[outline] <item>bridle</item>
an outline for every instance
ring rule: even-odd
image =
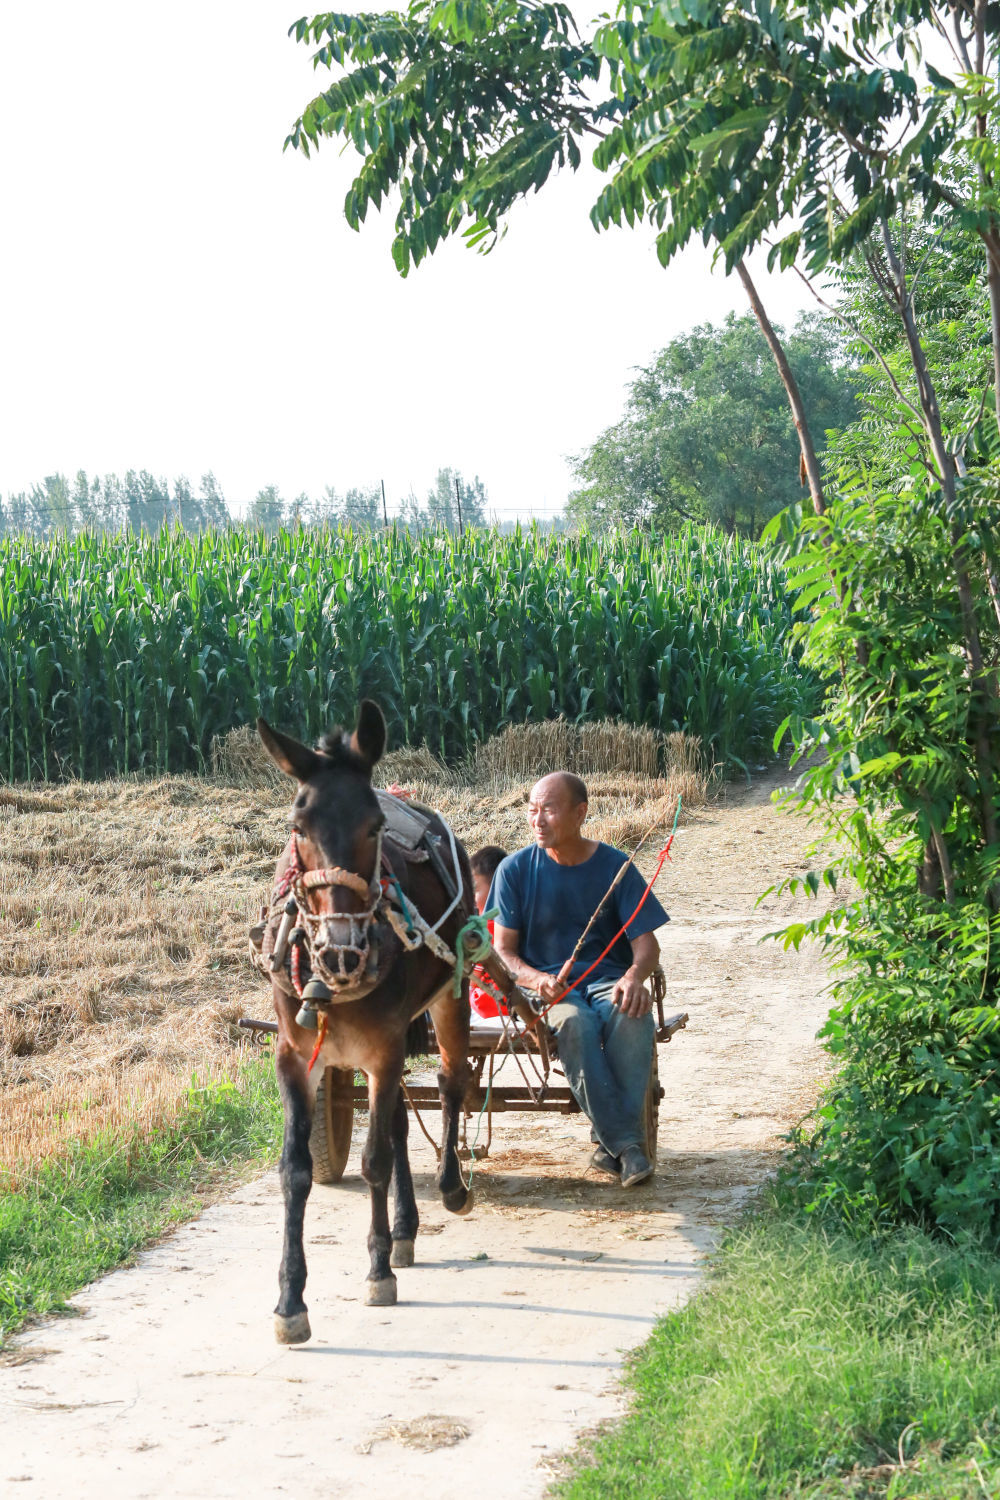
[[[458,994],[464,976],[490,947],[484,920],[463,910],[464,884],[458,844],[453,829],[440,818],[447,838],[451,872],[430,845],[400,845],[408,861],[436,861],[437,873],[450,900],[433,924],[411,903],[382,846],[385,835],[394,849],[399,842],[387,820],[378,830],[372,880],[340,867],[307,870],[303,864],[296,829],[291,832],[288,863],[273,889],[270,909],[262,910],[262,923],[273,922],[281,912],[272,948],[265,954],[251,937],[251,962],[282,985],[281,974],[286,971],[293,991],[303,1002],[303,1011],[354,1000],[380,982],[380,966],[397,945],[405,955],[424,947],[454,972],[450,983]],[[310,894],[317,889],[345,888],[368,904],[355,913],[318,914],[311,909]],[[441,929],[460,907],[458,920],[465,919],[452,943],[441,937]],[[309,966],[308,980],[302,974],[304,960]]]
[[[292,970],[293,984],[300,964],[300,950],[305,948],[311,972],[333,990],[332,999],[351,999],[353,992],[372,977],[369,971],[378,956],[371,943],[371,926],[383,903],[381,879],[383,830],[380,826],[376,838],[374,871],[371,882],[340,866],[307,870],[303,867],[296,830],[291,833],[291,861],[274,891],[273,903],[278,904],[291,893],[295,903],[288,902],[275,942],[274,957],[279,965],[290,942],[294,945]],[[369,904],[357,912],[315,913],[310,906],[310,893],[319,889],[345,888]],[[301,994],[301,984],[295,983],[296,990]]]

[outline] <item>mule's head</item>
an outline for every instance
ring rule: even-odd
[[[383,716],[376,703],[362,700],[356,729],[350,734],[336,729],[326,734],[314,750],[258,719],[257,727],[264,746],[279,768],[299,783],[290,814],[303,874],[295,884],[302,918],[307,927],[311,957],[321,976],[335,987],[356,987],[361,977],[356,970],[377,968],[377,956],[370,943],[372,912],[379,895],[381,832],[384,818],[371,785],[371,773],[384,752],[387,734]]]

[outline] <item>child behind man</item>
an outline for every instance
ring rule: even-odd
[[[484,911],[496,869],[507,856],[507,852],[498,846],[485,846],[472,855],[470,862],[477,906],[480,913]],[[506,1013],[506,1003],[498,1002],[490,989],[474,983],[470,988],[470,1001],[473,1012],[480,1017],[491,1018]],[[493,934],[493,921],[488,923],[491,938]],[[479,971],[474,971],[474,977],[478,976]]]

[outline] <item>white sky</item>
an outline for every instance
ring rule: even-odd
[[[286,497],[384,480],[391,508],[412,485],[422,495],[440,465],[481,474],[499,514],[546,514],[561,508],[571,483],[565,460],[619,416],[630,374],[676,334],[746,306],[739,282],[710,272],[707,252],[697,246],[665,273],[657,264],[650,229],[594,232],[586,217],[600,178],[592,169],[558,179],[514,213],[506,240],[486,259],[451,241],[403,281],[388,256],[393,209],[352,233],[340,209],[359,157],[330,143],[310,161],[281,148],[289,126],[328,74],[313,75],[309,51],[285,36],[302,9],[274,0],[49,0],[4,0],[0,13],[0,196],[4,221],[0,313],[0,490],[7,494],[54,472],[120,473],[140,466],[170,478],[214,471],[232,507],[240,510],[260,487],[275,482]],[[809,296],[793,278],[768,278],[756,267],[771,316],[789,322]]]

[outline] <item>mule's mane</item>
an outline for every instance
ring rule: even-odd
[[[358,772],[366,776],[370,776],[370,768],[367,762],[351,748],[346,731],[340,726],[332,726],[318,741],[316,749],[330,761],[330,769],[348,770]]]

